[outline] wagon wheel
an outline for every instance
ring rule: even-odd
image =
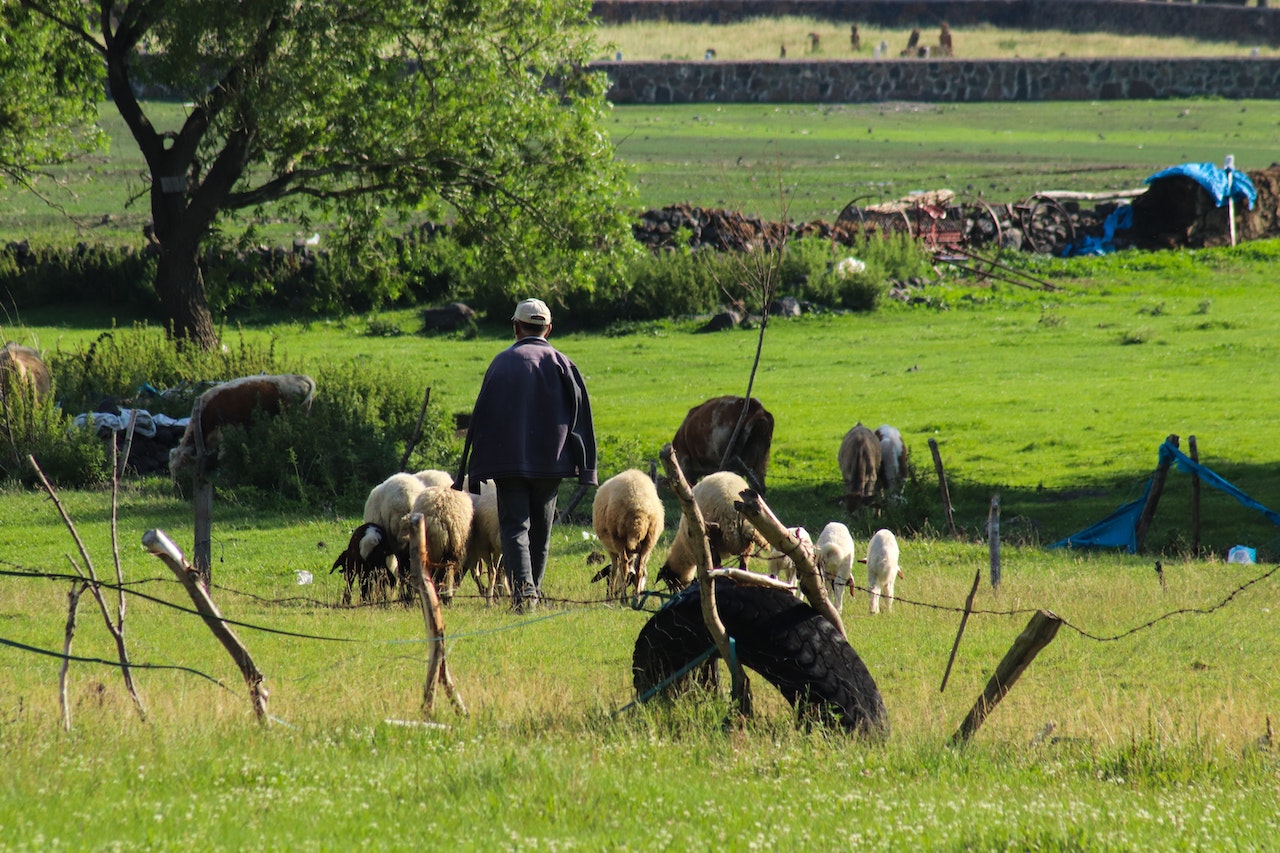
[[[1051,197],[1043,195],[1035,195],[1018,207],[1025,237],[1032,250],[1041,254],[1060,255],[1064,249],[1075,241],[1075,229],[1070,213],[1056,200]]]
[[[963,208],[964,228],[963,250],[973,263],[971,267],[984,277],[989,277],[996,268],[1003,250],[1003,232],[999,216],[994,208],[982,199],[976,199],[965,204]]]

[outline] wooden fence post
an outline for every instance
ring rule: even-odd
[[[423,400],[413,433],[406,444],[404,452],[400,461],[399,470],[406,471],[409,460],[413,450],[421,439],[423,422],[428,409],[432,388],[428,386],[425,391]]]
[[[440,600],[431,573],[429,555],[425,532],[425,518],[422,513],[414,512],[409,516],[413,569],[411,575],[418,589],[430,649],[427,675],[423,690],[423,711],[428,717],[434,713],[435,688],[437,683],[443,684],[448,695],[460,715],[466,715],[467,711],[448,670],[444,640],[445,632]]]
[[[1167,460],[1161,460],[1153,477],[1147,499],[1135,528],[1135,542],[1137,552],[1143,552],[1145,539],[1159,503],[1168,474],[1171,462]],[[1175,434],[1170,434],[1166,440],[1175,447],[1179,446],[1179,437]]]
[[[202,398],[198,396],[191,416],[196,452],[196,459],[193,477],[193,567],[207,589],[211,583],[211,553],[213,488],[208,478],[209,460],[202,429]]]
[[[1040,650],[1052,641],[1062,623],[1061,619],[1049,611],[1039,610],[1033,617],[1002,660],[980,696],[951,740],[952,745],[968,741],[990,713],[1009,691],[1025,669],[1029,666]]]
[[[200,581],[196,571],[188,565],[182,553],[162,530],[153,529],[145,532],[142,538],[142,545],[171,569],[188,593],[205,623],[229,653],[239,668],[249,689],[253,709],[260,723],[267,724],[267,701],[269,693],[264,683],[264,676],[257,667],[248,651],[235,634],[224,622],[219,610]]]
[[[1192,471],[1191,500],[1192,551],[1194,556],[1199,557],[1201,553],[1200,524],[1201,481],[1197,472]],[[1196,437],[1190,434],[1188,441],[1189,458],[1194,462],[1199,463]]]
[[[930,448],[939,482],[942,503],[950,535],[954,537],[957,533],[953,515],[953,510],[950,498],[946,477],[937,442],[934,438],[928,438],[928,444]]]
[[[992,496],[990,505],[987,526],[990,563],[990,579],[993,590],[998,590],[1001,580],[1000,522],[1000,497],[998,493]]]
[[[940,687],[940,692],[944,692],[965,628],[968,618],[972,610],[974,600],[980,581],[981,573],[980,569],[975,572],[975,577],[970,591],[966,599],[956,638],[953,645]]]

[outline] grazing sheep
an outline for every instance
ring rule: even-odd
[[[330,572],[341,570],[345,582],[342,604],[350,605],[353,587],[358,585],[361,601],[367,603],[377,598],[385,601],[394,582],[394,569],[387,568],[397,559],[394,552],[393,541],[385,529],[374,523],[366,522],[355,529],[346,548],[334,562]]]
[[[263,375],[237,378],[210,388],[198,397],[193,407],[192,416],[178,446],[170,451],[170,472],[175,482],[181,472],[194,466],[197,454],[195,432],[198,424],[207,450],[215,449],[220,442],[221,427],[228,424],[249,425],[259,412],[275,416],[287,405],[298,405],[309,411],[317,389],[313,377],[298,374]]]
[[[452,599],[460,572],[459,568],[466,556],[474,512],[472,500],[468,494],[449,487],[435,486],[425,488],[414,500],[411,512],[420,513],[424,516],[427,556],[433,579],[442,600],[447,603]]]
[[[652,479],[639,469],[629,469],[614,476],[599,486],[594,499],[592,515],[594,531],[610,557],[608,594],[610,598],[626,599],[629,585],[637,596],[645,590],[647,563],[664,528],[664,508]]]
[[[473,505],[472,525],[465,556],[461,569],[461,576],[465,577],[469,572],[473,575],[480,593],[485,599],[487,604],[492,602],[495,593],[503,592],[510,595],[502,567],[502,554],[500,528],[498,516],[496,490],[483,487],[480,495],[469,495]]]
[[[875,434],[879,439],[881,452],[878,487],[891,495],[900,493],[906,473],[906,452],[901,433],[895,428],[886,424],[875,429]]]
[[[421,481],[423,485],[428,487],[437,486],[452,487],[454,480],[454,476],[442,470],[434,469],[425,469],[415,473],[414,476]]]
[[[747,481],[735,473],[722,471],[709,475],[692,488],[693,497],[708,527],[708,539],[712,546],[714,564],[719,564],[718,556],[737,555],[742,568],[747,568],[748,556],[753,549],[761,549],[767,546],[766,540],[734,507],[734,503],[748,486]],[[688,522],[682,513],[681,520],[666,560],[658,575],[673,591],[687,587],[696,576],[696,557]]]
[[[356,529],[346,551],[334,564],[335,569],[341,566],[348,583],[343,603],[348,603],[351,585],[359,580],[363,600],[369,600],[366,591],[384,599],[397,582],[402,572],[409,564],[409,531],[403,519],[412,508],[416,498],[425,488],[417,478],[410,474],[398,473],[392,475],[371,490],[366,500],[362,525]]]
[[[879,603],[882,590],[886,598],[886,609],[891,611],[894,597],[894,585],[897,578],[903,576],[899,566],[899,546],[892,532],[886,529],[880,529],[872,536],[867,549],[868,587],[870,591],[870,612],[874,614],[879,613]]]
[[[874,432],[859,422],[843,438],[838,455],[838,462],[845,486],[844,501],[847,510],[853,512],[873,498],[881,462],[881,444]]]
[[[31,384],[36,399],[50,395],[52,388],[52,379],[49,369],[35,349],[7,341],[0,350],[0,399],[4,398],[4,389],[14,380]]]
[[[816,558],[817,567],[823,575],[832,602],[837,611],[841,610],[844,591],[850,586],[854,561],[855,545],[854,538],[845,524],[833,521],[827,524],[819,535]]]
[[[767,574],[786,582],[795,582],[797,575],[797,568],[793,559],[789,557],[779,548],[769,545],[762,554],[768,565]],[[802,527],[789,528],[789,532],[800,541],[801,547],[805,549],[812,560],[815,553],[812,538],[806,529]],[[798,587],[796,593],[800,594]]]

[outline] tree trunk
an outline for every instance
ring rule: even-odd
[[[219,342],[208,303],[202,274],[197,257],[198,243],[188,246],[164,242],[157,267],[155,284],[164,318],[173,337],[178,340],[187,339],[207,351],[216,348]]]

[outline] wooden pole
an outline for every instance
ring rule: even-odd
[[[968,618],[972,610],[974,599],[980,582],[981,574],[980,569],[975,572],[975,577],[970,591],[967,597],[956,637],[949,658],[940,687],[940,692],[944,692],[965,628]]]
[[[202,398],[198,397],[191,416],[196,450],[196,459],[193,477],[193,568],[207,589],[211,584],[211,556],[213,488],[208,478],[210,462],[202,430]]]
[[[1144,547],[1145,539],[1159,503],[1168,474],[1171,462],[1167,460],[1161,460],[1155,472],[1147,498],[1135,529],[1136,550],[1141,553]],[[1166,440],[1176,448],[1179,444],[1179,437],[1175,434],[1170,434]]]
[[[422,429],[431,394],[431,387],[427,386],[413,433],[406,445],[404,453],[400,461],[399,471],[406,471],[409,460],[413,450],[421,439]]]
[[[761,534],[772,547],[791,559],[796,567],[798,584],[811,606],[827,619],[840,633],[844,640],[848,639],[840,614],[828,598],[825,581],[813,561],[812,555],[777,517],[758,493],[752,490],[745,490],[735,502],[735,507]]]
[[[993,590],[998,590],[1001,579],[1000,522],[1000,497],[998,493],[992,496],[987,524],[990,564],[990,577]]]
[[[1032,618],[998,666],[983,692],[951,740],[952,745],[969,741],[989,714],[1003,698],[1040,651],[1053,639],[1062,623],[1061,619],[1049,611],[1039,610]]]
[[[937,442],[934,438],[928,438],[928,444],[930,448],[939,482],[941,498],[949,532],[952,537],[956,536],[957,532],[953,516],[953,510],[949,494],[946,476]]]
[[[68,612],[64,635],[64,656],[59,675],[59,697],[62,714],[64,730],[69,732],[71,728],[70,706],[68,698],[68,681],[70,657],[76,624],[77,610],[80,598],[87,589],[89,585],[82,581],[73,581],[68,594]]]
[[[459,714],[466,715],[466,708],[458,692],[447,667],[444,624],[440,600],[431,574],[429,554],[425,531],[425,516],[416,512],[409,516],[413,569],[411,576],[417,585],[430,648],[427,676],[423,687],[423,712],[430,717],[434,711],[435,688],[437,683],[443,684],[448,695]]]
[[[1201,556],[1200,518],[1201,480],[1198,474],[1193,471],[1191,489],[1191,511],[1192,545],[1193,555],[1197,557]],[[1189,458],[1194,462],[1199,462],[1196,437],[1190,434],[1188,441]]]
[[[205,586],[201,583],[194,568],[187,563],[182,553],[162,530],[154,529],[146,531],[142,538],[142,545],[153,555],[157,557],[168,566],[185,588],[206,624],[228,652],[239,668],[249,689],[252,707],[260,723],[268,723],[267,704],[269,693],[264,683],[264,676],[257,667],[247,649],[222,618],[220,611],[210,597]]]
[[[738,705],[739,714],[744,717],[751,715],[751,695],[748,681],[730,648],[727,631],[716,610],[714,585],[710,575],[712,564],[711,550],[706,534],[706,525],[699,508],[693,498],[692,491],[676,459],[672,445],[667,442],[659,453],[670,485],[679,501],[684,519],[690,529],[696,564],[697,581],[700,589],[702,615],[709,634],[730,671],[731,681],[731,697]]]

